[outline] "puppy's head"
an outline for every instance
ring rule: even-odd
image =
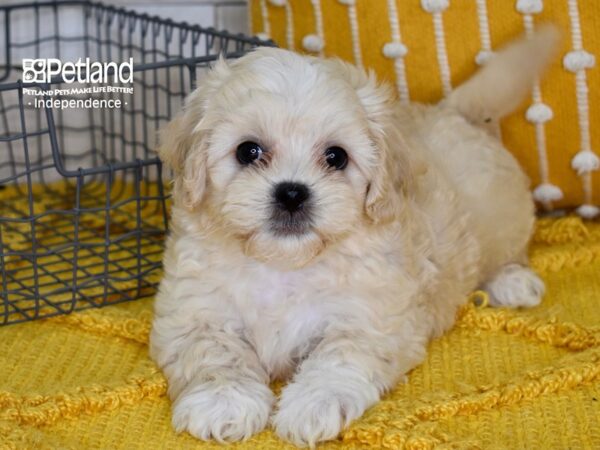
[[[408,179],[408,166],[403,143],[385,134],[391,129],[391,97],[388,89],[377,85],[373,77],[339,61],[314,59],[279,49],[261,48],[229,64],[220,60],[205,77],[201,86],[189,96],[181,114],[173,120],[161,134],[160,156],[175,172],[174,201],[177,206],[209,216],[215,225],[239,241],[246,255],[279,267],[296,268],[307,264],[325,249],[343,239],[350,239],[356,230],[393,219],[401,205],[401,185]]]

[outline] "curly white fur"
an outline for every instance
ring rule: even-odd
[[[453,325],[456,311],[471,290],[486,284],[496,304],[532,306],[539,302],[544,284],[522,264],[535,216],[527,179],[512,156],[482,126],[488,118],[497,119],[517,103],[549,58],[546,43],[535,39],[500,51],[482,72],[437,106],[402,105],[393,101],[390,91],[359,69],[336,60],[322,60],[271,48],[259,49],[232,63],[219,62],[187,101],[183,111],[162,134],[161,158],[175,170],[172,223],[164,259],[164,276],[156,301],[150,353],[168,378],[175,428],[203,439],[242,440],[266,427],[269,418],[280,436],[302,446],[333,438],[425,358],[427,342]],[[310,229],[301,235],[281,236],[269,231],[272,185],[291,180],[306,183],[313,192]],[[246,139],[260,142],[269,157],[257,167],[242,167],[235,158],[235,148]],[[333,145],[345,148],[351,160],[344,171],[327,170],[323,150]],[[273,412],[274,398],[267,383],[274,378],[291,378]]]

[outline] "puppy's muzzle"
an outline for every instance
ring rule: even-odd
[[[273,192],[273,210],[271,220],[271,229],[277,234],[284,235],[301,234],[307,231],[310,226],[310,199],[311,195],[310,190],[305,184],[293,182],[281,182],[274,187]]]

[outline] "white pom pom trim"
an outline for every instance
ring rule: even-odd
[[[449,0],[421,0],[421,5],[424,10],[430,13],[437,13],[442,12],[448,8],[449,4]]]
[[[355,0],[338,0],[339,3],[349,6],[353,6],[355,4]]]
[[[539,185],[534,189],[533,194],[534,199],[539,202],[548,202],[560,200],[563,198],[563,194],[561,190],[556,186],[549,183],[544,183]]]
[[[394,59],[403,57],[407,54],[408,50],[406,46],[399,42],[389,42],[384,45],[382,50],[385,57],[390,59]]]
[[[591,151],[587,150],[583,150],[578,152],[572,160],[571,163],[572,168],[577,171],[579,175],[600,169],[600,158],[596,154]]]
[[[259,33],[257,33],[256,36],[257,37],[261,40],[262,40],[266,41],[270,39],[270,37],[267,33],[261,32]]]
[[[309,34],[304,37],[302,41],[302,45],[305,50],[316,53],[321,51],[324,47],[323,40],[318,36],[314,34]]]
[[[485,65],[494,55],[494,51],[482,50],[476,55],[475,61],[476,63],[477,64],[481,66]]]
[[[586,219],[592,219],[596,217],[600,212],[600,208],[596,206],[587,204],[583,204],[585,205],[582,205],[576,209],[577,214]]]
[[[543,4],[542,0],[518,0],[516,4],[516,10],[522,14],[535,14],[540,13],[543,9]]]
[[[566,69],[572,72],[576,72],[580,70],[589,69],[595,67],[595,56],[592,54],[584,50],[576,50],[567,53],[563,59],[563,64]]]
[[[531,123],[545,123],[553,118],[553,112],[551,108],[547,105],[543,103],[537,103],[532,105],[527,109],[526,114],[526,119]]]
[[[269,0],[269,1],[272,5],[280,7],[285,6],[285,5],[287,1],[285,0]]]

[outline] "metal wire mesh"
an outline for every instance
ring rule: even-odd
[[[168,199],[160,162],[153,152],[156,132],[179,108],[183,99],[209,64],[221,53],[230,58],[239,56],[254,46],[266,44],[256,39],[202,28],[86,1],[49,1],[0,7],[0,92],[0,324],[28,321],[90,307],[108,305],[152,295],[159,278],[163,238],[168,225]],[[134,60],[133,95],[99,92],[93,98],[119,98],[124,106],[118,109],[59,109],[32,104],[32,99],[24,94],[24,88],[42,91],[65,87],[64,79],[54,79],[49,83],[22,84],[22,57],[76,60],[87,56],[98,62]],[[73,97],[70,93],[53,97],[60,100]],[[85,83],[74,83],[67,87],[90,87]]]

